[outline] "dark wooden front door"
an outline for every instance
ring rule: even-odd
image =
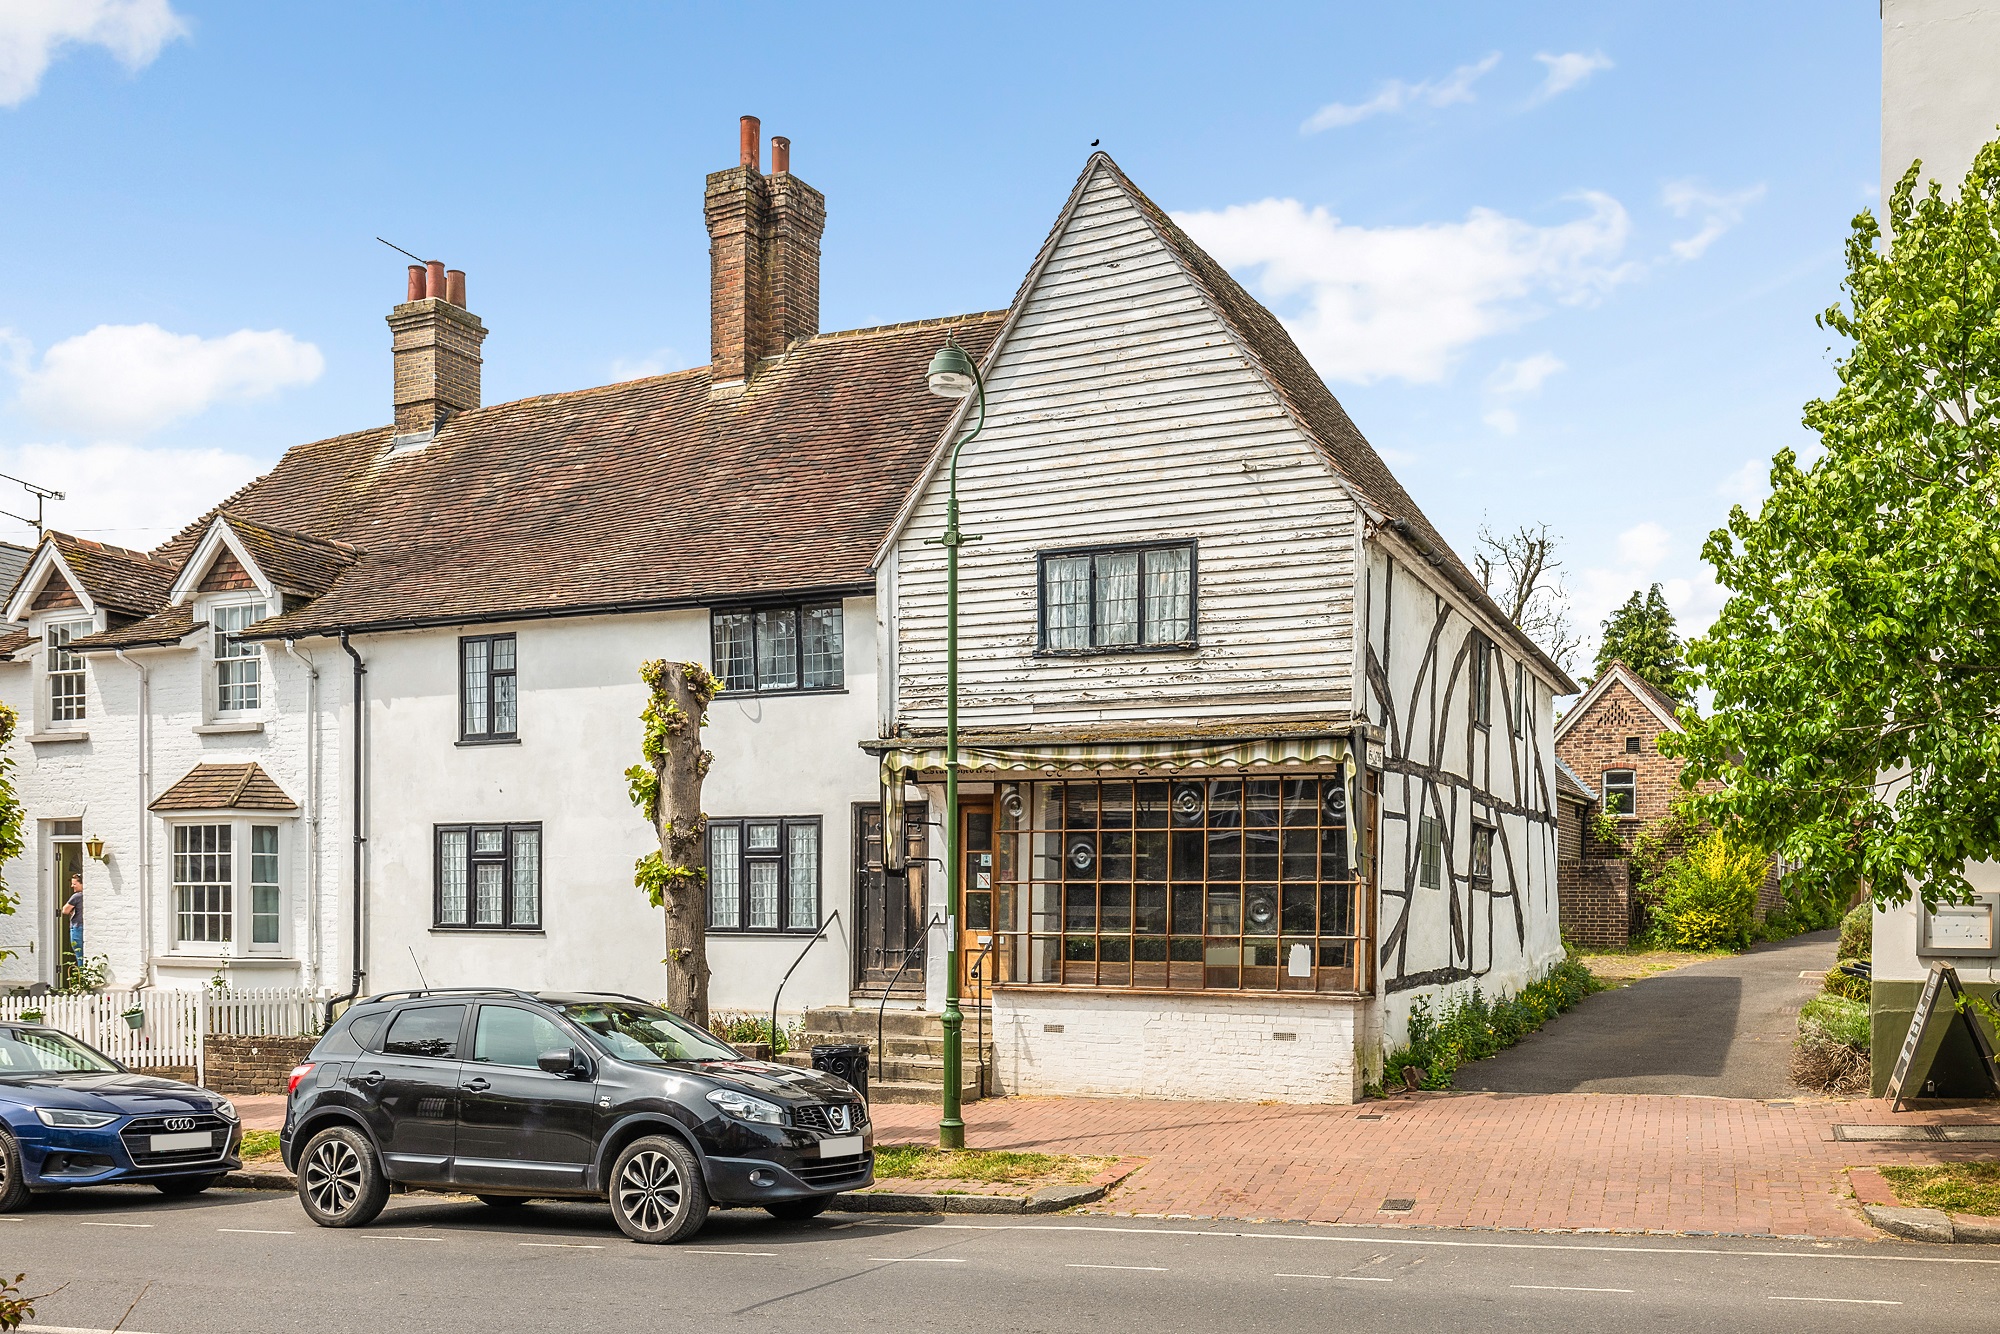
[[[925,803],[911,803],[906,806],[905,825],[908,873],[890,874],[882,869],[882,811],[877,803],[856,806],[855,851],[855,899],[859,921],[855,981],[857,988],[876,991],[893,985],[896,991],[921,995],[925,990],[927,812]]]

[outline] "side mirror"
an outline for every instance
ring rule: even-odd
[[[564,1076],[587,1074],[589,1068],[587,1059],[581,1051],[572,1048],[567,1050],[554,1050],[542,1053],[538,1058],[537,1065],[544,1072]]]

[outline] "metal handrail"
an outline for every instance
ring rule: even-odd
[[[887,1001],[892,993],[895,985],[914,955],[923,949],[925,940],[931,927],[941,924],[941,916],[934,913],[931,919],[925,923],[917,943],[906,948],[903,959],[891,980],[884,989],[878,1008],[877,1042],[874,1050],[877,1057],[881,1057],[883,1041],[883,1024]]]
[[[774,995],[769,1029],[770,1045],[773,1059],[778,1055],[777,1030],[778,1007],[784,985],[812,947],[824,936],[830,926],[840,919],[840,909],[835,909],[804,947],[783,976]]]
[[[990,958],[999,939],[999,933],[993,932],[988,935],[987,942],[973,962],[971,971],[975,981],[975,992],[977,996],[976,1051],[980,1075],[978,1087],[981,1099],[987,1096],[987,1072],[986,1049],[984,1041],[984,1020],[988,1006],[986,980],[983,974],[984,963]]]

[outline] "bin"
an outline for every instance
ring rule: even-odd
[[[812,1047],[810,1052],[812,1068],[833,1075],[846,1081],[866,1100],[868,1091],[868,1052],[865,1045],[855,1044],[819,1044]]]

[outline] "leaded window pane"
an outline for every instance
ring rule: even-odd
[[[750,861],[747,866],[748,878],[748,927],[752,929],[774,929],[778,927],[780,863],[775,859]]]
[[[841,605],[832,605],[804,608],[803,636],[804,672],[802,686],[808,689],[838,688],[844,683],[843,628]]]
[[[1052,650],[1076,650],[1090,647],[1090,559],[1087,555],[1049,558],[1044,567],[1044,616],[1046,647]]]
[[[441,892],[440,923],[444,925],[464,925],[467,921],[468,893],[468,836],[465,830],[448,830],[441,833],[439,850]]]
[[[819,827],[811,824],[793,824],[787,827],[787,923],[794,929],[818,924]]]
[[[1144,642],[1148,644],[1177,643],[1191,638],[1191,593],[1192,547],[1166,547],[1144,551],[1145,607]]]
[[[508,735],[517,731],[517,678],[511,673],[501,675],[496,673],[493,680],[493,730],[496,734]]]
[[[505,830],[498,828],[481,828],[474,831],[474,851],[479,854],[498,853],[504,851]]]
[[[1139,634],[1138,602],[1139,555],[1135,552],[1101,554],[1096,558],[1095,593],[1096,647],[1110,647],[1137,644]]]
[[[760,690],[796,689],[798,685],[798,632],[797,611],[792,608],[758,610],[754,613],[756,646],[756,688]]]
[[[474,867],[474,909],[473,924],[478,925],[500,925],[502,921],[506,868],[503,862],[475,862]]]
[[[757,685],[753,662],[752,618],[749,612],[719,612],[714,614],[712,624],[715,674],[722,679],[725,691],[755,691]]]
[[[487,734],[490,679],[490,641],[483,639],[468,639],[463,642],[463,675],[464,731],[466,736],[480,736]]]
[[[740,874],[741,828],[734,824],[712,824],[709,829],[709,890],[710,912],[709,924],[712,928],[730,930],[740,928],[741,889]]]
[[[510,893],[512,925],[526,926],[539,924],[540,885],[539,880],[540,861],[539,830],[516,830],[512,836]]]

